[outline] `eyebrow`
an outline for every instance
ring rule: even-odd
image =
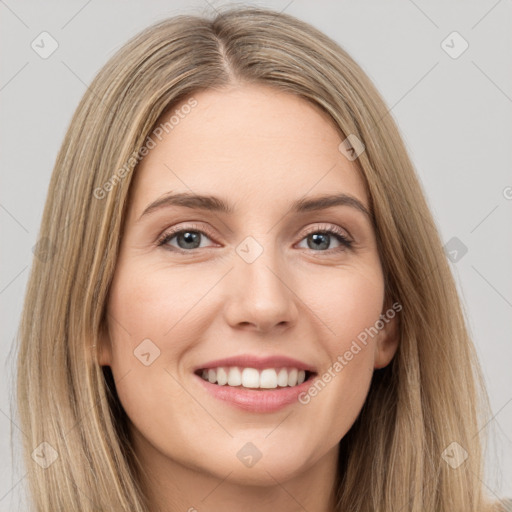
[[[136,222],[140,221],[145,216],[151,213],[166,207],[177,206],[229,214],[235,213],[233,207],[223,200],[217,197],[209,195],[201,195],[185,192],[183,193],[168,193],[163,195],[147,206]],[[294,213],[302,213],[326,209],[337,206],[349,206],[359,211],[364,214],[371,220],[371,214],[364,204],[354,196],[343,193],[340,194],[316,196],[311,198],[304,198],[294,201],[291,206],[290,211]]]

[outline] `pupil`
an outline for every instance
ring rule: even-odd
[[[181,247],[184,248],[197,248],[199,245],[199,233],[189,232],[185,232],[180,235],[182,236],[177,238],[179,239],[183,239],[185,242],[185,247]],[[190,244],[194,245],[192,246],[194,247],[190,247]]]
[[[328,248],[329,243],[329,235],[323,234],[313,234],[312,237],[313,242],[313,246],[310,245],[310,248],[316,249],[320,248],[324,248],[322,249]]]

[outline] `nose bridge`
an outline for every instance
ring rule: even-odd
[[[252,290],[262,297],[271,296],[277,293],[280,295],[286,295],[284,283],[276,275],[283,271],[283,259],[276,244],[272,240],[272,234],[267,233],[266,235],[260,235],[257,240],[254,236],[247,236],[236,248],[237,259],[235,263],[237,278],[243,280],[245,285],[250,285],[252,289],[247,290],[247,294],[250,295]]]
[[[267,329],[283,322],[291,322],[295,320],[297,311],[294,295],[291,290],[288,282],[291,278],[287,270],[284,259],[274,241],[271,232],[261,236],[247,236],[235,249],[234,269],[231,276],[232,290],[230,294],[229,317],[231,323],[251,323],[262,329]]]

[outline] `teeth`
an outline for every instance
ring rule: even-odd
[[[277,375],[276,370],[272,369],[265,369],[261,372],[259,384],[259,387],[268,389],[277,388]]]
[[[270,368],[259,370],[252,368],[226,367],[204,369],[201,377],[211,383],[215,383],[222,386],[227,384],[228,386],[237,387],[241,386],[247,388],[274,389],[278,387],[296,386],[302,384],[306,378],[306,371],[295,368],[279,368],[281,369]]]
[[[216,373],[217,375],[217,382],[219,385],[223,385],[227,384],[228,380],[228,376],[227,373],[224,368],[218,368]]]
[[[295,368],[288,372],[288,386],[293,386],[297,385],[297,382],[298,370]]]
[[[242,372],[242,386],[248,388],[258,388],[260,384],[260,379],[258,370],[251,368],[244,368]]]
[[[284,368],[282,368],[279,372],[277,376],[277,385],[281,387],[286,387],[288,384],[288,371]]]
[[[228,379],[227,384],[230,386],[238,386],[242,385],[242,375],[238,367],[231,367],[230,369],[229,367]]]

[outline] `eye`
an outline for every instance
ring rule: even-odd
[[[330,226],[326,228],[320,227],[316,227],[310,230],[306,234],[302,240],[306,240],[307,244],[307,247],[317,252],[328,252],[330,249],[335,251],[349,249],[352,247],[353,242],[344,234],[342,230],[335,226]],[[339,244],[338,247],[330,248],[329,246],[334,239]]]
[[[184,252],[188,252],[193,249],[204,248],[204,245],[201,245],[201,238],[210,238],[209,234],[203,230],[195,228],[197,226],[191,226],[180,229],[177,229],[165,232],[157,242],[157,246],[167,246],[170,250],[175,249]],[[169,242],[176,238],[177,247]]]
[[[157,242],[157,245],[172,250],[185,253],[197,249],[208,247],[202,244],[202,239],[206,238],[211,240],[214,237],[205,229],[199,229],[195,224],[177,229],[173,229],[164,233]],[[328,226],[316,226],[308,231],[300,241],[306,240],[308,248],[316,252],[342,251],[351,248],[353,243],[344,233],[341,229],[336,226],[330,225]],[[330,247],[333,241],[337,243],[339,247]],[[175,238],[175,244],[171,243]]]

